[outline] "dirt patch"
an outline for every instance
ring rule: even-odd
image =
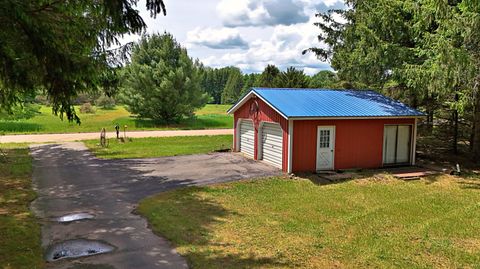
[[[461,239],[455,240],[453,244],[455,247],[464,251],[471,254],[478,253],[480,252],[480,239],[476,238],[468,238],[466,239]]]
[[[395,184],[399,182],[399,180],[393,176],[389,174],[383,173],[379,173],[381,174],[375,174],[369,177],[354,180],[354,181],[357,184],[369,184],[373,183],[380,184]]]

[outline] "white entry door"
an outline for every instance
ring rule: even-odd
[[[334,159],[335,137],[335,126],[319,126],[317,132],[317,153],[316,170],[334,170]]]

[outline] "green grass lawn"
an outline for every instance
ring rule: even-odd
[[[233,116],[225,114],[230,105],[206,105],[205,107],[197,111],[195,117],[186,119],[177,124],[166,125],[157,123],[149,119],[139,119],[132,116],[123,106],[117,106],[115,109],[107,110],[96,108],[96,114],[85,114],[79,113],[82,122],[81,125],[74,123],[70,123],[65,120],[63,121],[58,117],[52,114],[50,107],[42,106],[40,110],[40,114],[30,119],[15,121],[8,121],[0,120],[0,134],[41,133],[64,133],[87,132],[99,132],[101,128],[105,128],[109,131],[114,131],[114,126],[116,122],[122,126],[127,125],[129,130],[157,130],[180,129],[204,129],[227,128],[232,128],[233,124]]]
[[[153,230],[169,239],[176,245],[178,252],[187,258],[192,268],[478,268],[480,261],[480,179],[471,180],[442,176],[415,181],[398,181],[387,176],[361,179],[330,185],[316,185],[307,180],[290,180],[279,178],[231,183],[205,187],[192,187],[160,194],[143,200],[139,205],[138,212],[147,218]]]
[[[42,250],[40,244],[40,227],[35,218],[29,210],[29,204],[36,196],[31,186],[31,175],[32,169],[31,160],[27,147],[19,145],[12,145],[0,146],[1,153],[0,154],[0,269],[19,268],[32,269],[39,268],[43,268]]]
[[[190,136],[168,137],[136,138],[124,143],[113,139],[109,139],[108,147],[104,148],[98,145],[98,140],[94,140],[84,141],[87,146],[97,157],[110,159],[121,158],[139,158],[158,157],[206,153],[221,150],[230,149],[232,144],[232,135],[218,135],[214,136]]]

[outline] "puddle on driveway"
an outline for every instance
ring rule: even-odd
[[[81,239],[76,239],[72,240],[68,240],[49,246],[45,254],[45,260],[50,262],[55,261],[62,259],[69,258],[77,258],[85,256],[88,256],[105,253],[113,251],[115,248],[111,245],[104,243],[100,241]]]
[[[111,265],[101,264],[74,264],[73,266],[68,268],[69,269],[115,269],[115,267]]]
[[[94,215],[87,213],[74,213],[76,214],[71,214],[60,217],[55,220],[61,223],[67,223],[75,221],[83,220],[88,219],[93,219],[94,217]]]

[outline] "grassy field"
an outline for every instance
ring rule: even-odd
[[[124,143],[120,142],[115,139],[109,139],[108,147],[103,148],[98,145],[98,140],[92,140],[84,142],[97,157],[110,159],[121,158],[139,158],[158,157],[206,153],[221,150],[230,149],[232,144],[232,135],[217,135],[215,136],[200,136],[166,137],[144,138],[135,138],[130,141]]]
[[[207,105],[195,113],[197,117],[186,119],[177,124],[169,125],[160,124],[148,119],[139,119],[132,116],[124,107],[118,106],[115,109],[107,110],[96,108],[96,114],[79,114],[82,121],[81,125],[70,123],[66,120],[62,121],[59,117],[52,115],[51,107],[42,106],[40,110],[40,114],[30,119],[15,121],[6,121],[0,120],[0,134],[41,133],[64,133],[87,132],[99,132],[101,128],[105,128],[109,131],[114,131],[114,126],[116,122],[122,126],[127,125],[129,130],[157,130],[180,129],[204,129],[227,128],[232,128],[233,122],[233,117],[226,114],[226,111],[231,105]]]
[[[19,145],[1,145],[0,150],[4,153],[0,153],[0,269],[19,268],[24,268],[28,269],[43,268],[42,250],[40,244],[40,227],[35,218],[29,210],[29,204],[35,197],[35,193],[31,187],[31,173],[32,169],[30,156],[26,147]]]
[[[179,253],[185,256],[193,268],[478,268],[480,261],[480,179],[471,180],[442,176],[408,182],[395,180],[388,176],[360,179],[329,185],[316,185],[307,180],[289,180],[281,178],[239,182],[206,187],[194,187],[168,192],[143,200],[137,211],[148,219],[153,230],[174,242]]]

